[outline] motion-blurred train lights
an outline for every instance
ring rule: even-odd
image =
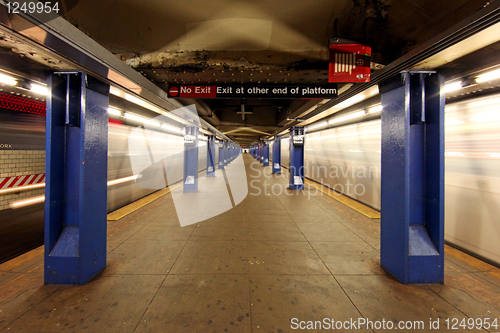
[[[321,121],[323,122],[319,122],[309,126],[307,126],[307,130],[312,130],[324,127],[325,126],[328,124],[326,121]]]
[[[9,207],[15,209],[31,205],[44,202],[45,198],[45,196],[39,196],[37,197],[32,198],[25,200],[17,201],[10,204]]]
[[[43,95],[47,95],[48,94],[48,90],[47,87],[39,84],[31,83],[30,86],[31,86],[30,91],[34,92],[35,93]]]
[[[480,83],[497,79],[500,79],[500,69],[498,69],[480,75],[476,78],[476,82],[479,83]]]
[[[109,107],[108,110],[107,110],[109,114],[117,116],[121,116],[122,112],[119,110],[115,108],[111,107]]]
[[[181,133],[182,131],[182,129],[175,127],[171,125],[165,124],[167,123],[164,123],[160,126],[163,128],[170,131],[177,133]]]
[[[338,123],[341,122],[357,118],[362,117],[366,114],[365,111],[358,111],[344,116],[331,119],[327,122],[330,124]]]
[[[375,106],[374,106],[368,109],[368,111],[370,114],[374,114],[379,113],[382,111],[382,105],[380,104]]]
[[[17,80],[14,78],[10,76],[2,74],[0,74],[0,83],[6,84],[9,85],[15,85],[17,84]]]
[[[447,93],[452,92],[458,90],[462,88],[462,81],[458,81],[460,82],[455,82],[447,84],[446,83],[443,89],[443,93]]]
[[[347,107],[362,101],[363,99],[364,101],[365,96],[361,95],[356,95],[334,106],[337,107]]]
[[[161,125],[159,122],[152,120],[126,112],[125,114],[124,112],[124,117],[128,119],[140,122],[145,123],[159,127]]]

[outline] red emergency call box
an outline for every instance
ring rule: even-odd
[[[371,47],[355,43],[340,43],[338,44],[330,44],[329,76],[329,82],[370,82],[370,71]]]

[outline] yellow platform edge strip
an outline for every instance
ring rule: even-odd
[[[181,186],[181,184],[177,184],[177,185],[161,190],[155,192],[147,196],[133,202],[127,205],[112,212],[107,215],[107,221],[115,221],[119,220],[124,217],[141,208],[152,202],[169,193],[173,190]]]
[[[380,219],[380,212],[377,211],[359,202],[344,195],[334,191],[329,188],[306,179],[305,182],[307,184],[318,189],[332,198],[354,210],[367,217],[373,219]]]
[[[305,183],[310,186],[314,187],[326,194],[337,201],[343,204],[365,216],[372,219],[380,219],[380,212],[373,209],[357,201],[335,191],[330,189],[327,187],[310,180],[305,179]],[[283,166],[281,167],[288,172],[288,169]]]

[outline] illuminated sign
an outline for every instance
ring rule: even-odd
[[[337,98],[337,84],[315,85],[229,85],[223,84],[221,85],[180,85],[170,86],[168,90],[168,97],[172,98],[258,98],[289,99],[298,98],[302,99],[323,98]]]

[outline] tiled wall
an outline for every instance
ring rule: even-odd
[[[45,150],[0,150],[0,183],[6,177],[41,174],[45,173]],[[0,195],[0,210],[9,208],[9,203],[19,200],[42,195],[44,194],[44,188],[5,195]]]

